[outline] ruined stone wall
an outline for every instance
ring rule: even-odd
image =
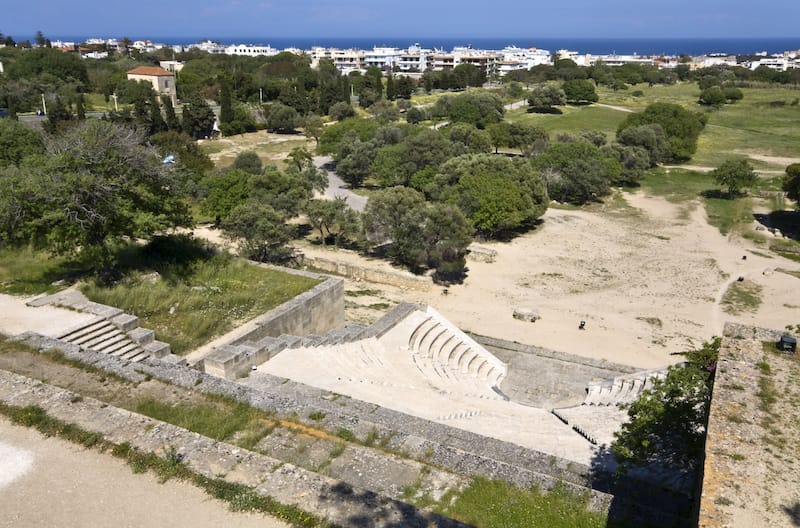
[[[433,286],[430,278],[373,269],[323,258],[305,256],[303,263],[322,271],[333,273],[352,279],[404,288],[427,291]]]

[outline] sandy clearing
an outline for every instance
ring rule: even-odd
[[[289,526],[265,515],[242,514],[230,512],[224,503],[210,498],[197,488],[185,482],[170,481],[162,484],[151,474],[134,474],[124,462],[109,455],[87,450],[56,438],[47,438],[32,430],[10,424],[5,418],[0,418],[0,437],[18,453],[29,453],[33,461],[27,473],[3,488],[0,494],[0,527],[48,528],[53,527],[123,527],[160,528],[165,527],[217,528],[223,526],[275,528]],[[5,456],[0,451],[0,461]]]
[[[362,283],[350,283],[349,288],[380,289],[383,299],[430,304],[464,330],[643,368],[661,367],[679,360],[673,355],[721,333],[725,321],[737,321],[780,329],[787,324],[800,322],[800,302],[795,299],[800,279],[773,271],[776,267],[798,270],[798,264],[780,257],[768,258],[750,252],[754,247],[744,239],[722,236],[717,229],[707,223],[702,206],[675,205],[663,199],[638,193],[623,195],[631,207],[615,212],[549,209],[538,229],[507,243],[480,243],[498,251],[495,263],[468,262],[469,273],[463,285],[452,286],[444,296],[440,287],[423,292]],[[763,303],[755,312],[732,316],[723,312],[718,304],[727,287],[741,275],[763,287]],[[385,262],[363,258],[352,252],[303,246],[304,253],[398,272]],[[536,307],[543,318],[535,323],[525,323],[511,318],[516,307]],[[578,331],[579,321],[586,321],[586,330]]]

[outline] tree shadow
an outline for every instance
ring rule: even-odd
[[[754,219],[766,228],[772,232],[779,230],[783,235],[795,240],[800,240],[800,211],[781,210],[765,214],[753,214]]]
[[[123,275],[132,271],[155,271],[165,280],[172,283],[185,281],[192,275],[195,263],[212,257],[218,253],[214,248],[205,242],[187,234],[156,236],[145,245],[129,244],[118,249],[114,255],[116,264],[115,270]]]
[[[782,507],[783,511],[787,514],[791,521],[794,526],[800,526],[800,502],[796,502],[792,507],[786,506]]]
[[[562,115],[563,111],[556,107],[540,107],[532,108],[528,107],[527,113],[545,114],[556,115]]]
[[[654,527],[673,526],[689,526],[694,502],[690,494],[670,488],[658,482],[657,473],[663,473],[663,469],[654,470],[650,468],[634,468],[628,471],[621,471],[610,447],[602,444],[597,450],[590,463],[591,485],[592,489],[612,495],[608,511],[607,527],[626,526],[650,526]]]
[[[740,193],[734,193],[732,194],[720,189],[709,189],[699,192],[700,196],[710,199],[722,199],[731,200],[738,197],[743,195]]]
[[[360,510],[365,513],[359,513],[347,516],[343,525],[363,528],[370,528],[378,526],[389,528],[420,528],[434,526],[441,528],[468,528],[468,525],[456,521],[437,514],[420,510],[415,507],[400,501],[384,497],[367,490],[356,493],[352,486],[342,481],[325,488],[320,492],[320,498],[325,502],[330,502],[343,511],[354,510]]]

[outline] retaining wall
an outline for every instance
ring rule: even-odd
[[[306,256],[303,261],[304,264],[326,272],[334,273],[351,279],[411,289],[426,291],[432,287],[432,280],[428,277],[419,277],[412,275],[373,269],[324,258]]]

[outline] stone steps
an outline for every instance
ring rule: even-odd
[[[629,404],[638,398],[641,393],[653,387],[654,381],[658,379],[664,379],[669,369],[659,369],[661,370],[648,371],[632,374],[631,376],[617,377],[612,380],[608,380],[589,383],[586,396],[582,404],[599,406],[622,405]]]

